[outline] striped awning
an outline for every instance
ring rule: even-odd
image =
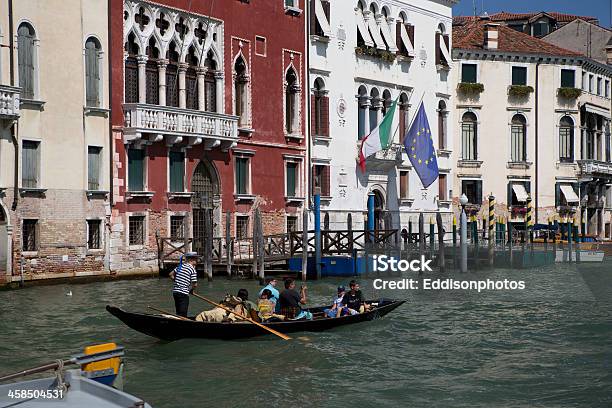
[[[517,198],[518,203],[519,202],[526,202],[528,197],[528,194],[523,184],[512,184],[512,188]]]
[[[561,191],[565,198],[568,204],[571,203],[577,203],[580,201],[572,186],[570,185],[564,184],[566,185],[562,184],[560,186]]]

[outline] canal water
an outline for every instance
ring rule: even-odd
[[[468,292],[464,291],[407,291],[373,290],[371,280],[360,280],[367,297],[391,296],[408,299],[407,303],[383,319],[321,333],[302,333],[289,343],[269,336],[246,341],[181,340],[169,344],[132,331],[105,311],[105,304],[114,304],[130,310],[146,311],[148,305],[172,311],[169,280],[165,279],[45,286],[0,292],[0,375],[78,352],[87,344],[114,341],[126,347],[126,390],[150,402],[155,407],[267,407],[281,406],[316,407],[451,407],[612,407],[612,262],[595,266],[556,265],[536,270],[501,270],[432,276],[459,279],[504,279],[525,280],[525,291]],[[201,281],[200,292],[216,299],[245,286],[253,295],[259,287],[254,281],[230,281],[220,278],[211,284]],[[312,304],[328,303],[338,284],[347,282],[337,278],[308,284]],[[192,298],[191,312],[207,306]]]

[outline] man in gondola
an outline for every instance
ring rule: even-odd
[[[181,259],[178,266],[168,275],[174,282],[172,290],[175,303],[176,314],[183,317],[187,317],[189,304],[189,295],[197,286],[197,276],[196,267],[198,258],[198,254],[194,252],[187,252]]]
[[[370,305],[366,303],[363,294],[359,288],[359,284],[355,280],[351,280],[349,284],[350,289],[344,296],[342,300],[342,305],[348,307],[348,308],[352,315],[354,310],[354,312],[362,313],[370,309]]]

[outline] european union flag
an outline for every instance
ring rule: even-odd
[[[427,116],[424,107],[424,103],[421,103],[415,119],[404,139],[404,144],[405,148],[413,167],[417,173],[424,187],[427,188],[438,178],[439,172],[432,135]]]

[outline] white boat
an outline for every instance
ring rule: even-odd
[[[87,347],[85,353],[77,355],[68,360],[60,360],[41,366],[0,377],[0,382],[6,381],[55,369],[55,375],[51,377],[10,383],[6,384],[0,384],[0,408],[8,407],[27,408],[128,408],[152,408],[149,404],[137,397],[131,395],[120,390],[122,381],[123,364],[120,357],[124,354],[122,347],[118,347],[113,343]],[[75,369],[64,369],[68,365],[81,365]]]

